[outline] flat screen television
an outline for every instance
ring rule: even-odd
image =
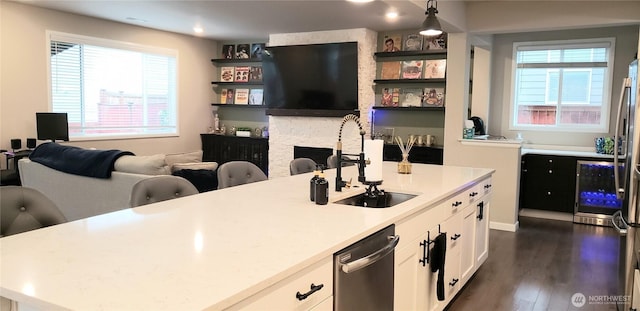
[[[287,116],[343,116],[353,112],[358,109],[358,75],[357,42],[266,47],[262,57],[262,63],[265,104],[267,108],[266,113],[270,115]]]
[[[56,140],[69,141],[68,118],[66,113],[37,112],[36,113],[37,137],[38,140],[50,140],[55,142]]]

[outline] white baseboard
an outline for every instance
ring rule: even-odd
[[[519,213],[520,216],[539,218],[573,222],[573,214],[558,212],[541,210],[527,209],[521,209]]]
[[[490,229],[492,229],[504,231],[515,232],[518,230],[519,226],[519,222],[518,221],[514,224],[503,223],[495,222],[490,222],[489,225]]]

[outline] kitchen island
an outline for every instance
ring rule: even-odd
[[[381,189],[418,195],[412,199],[392,207],[376,209],[335,204],[331,202],[365,191],[362,185],[334,192],[335,170],[325,171],[330,184],[329,205],[317,205],[309,200],[309,173],[214,191],[97,216],[7,237],[0,238],[0,295],[36,309],[49,310],[218,310],[250,307],[274,299],[281,307],[269,304],[279,310],[292,309],[278,296],[289,283],[294,285],[303,275],[315,275],[319,270],[325,287],[300,303],[307,304],[297,309],[309,309],[321,303],[330,308],[332,291],[330,261],[335,252],[391,224],[398,224],[395,234],[400,235],[400,248],[410,242],[409,232],[416,231],[412,220],[427,216],[434,221],[444,220],[446,209],[434,216],[426,213],[465,195],[467,190],[488,189],[492,169],[454,167],[422,164],[413,164],[413,174],[397,174],[397,162],[384,162]],[[343,170],[343,180],[358,180],[356,167],[348,167]],[[295,293],[309,291],[309,281],[304,288],[295,288],[284,300],[296,301]]]

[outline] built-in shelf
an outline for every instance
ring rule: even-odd
[[[211,62],[215,64],[228,63],[259,63],[263,60],[259,59],[211,59]]]
[[[371,107],[375,110],[385,110],[404,111],[444,111],[446,107],[398,107],[378,106]]]
[[[420,56],[429,55],[442,55],[446,56],[448,50],[444,49],[439,50],[429,50],[409,51],[387,52],[377,52],[373,54],[376,58],[380,58],[403,57]]]
[[[398,84],[409,83],[413,84],[422,83],[420,84],[429,83],[445,83],[447,79],[441,78],[443,79],[379,79],[373,80],[374,83],[381,84]]]
[[[244,86],[242,85],[249,86],[256,86],[263,85],[263,82],[230,82],[216,81],[212,81],[211,84],[214,85],[225,85]]]

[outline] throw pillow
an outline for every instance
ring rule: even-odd
[[[172,173],[180,170],[187,169],[195,170],[200,169],[210,170],[214,171],[218,168],[218,163],[216,162],[194,162],[192,163],[177,163],[172,165],[171,167],[171,171]]]
[[[177,163],[183,163],[202,162],[203,150],[185,153],[166,154],[165,159],[166,164],[170,167]]]
[[[165,175],[170,173],[168,168],[165,163],[165,155],[161,154],[146,156],[122,156],[115,161],[114,167],[116,171],[138,174],[151,175]]]
[[[172,175],[182,177],[186,179],[192,183],[196,187],[200,193],[210,191],[217,189],[218,185],[217,173],[215,170],[199,169],[184,169],[173,172]]]

